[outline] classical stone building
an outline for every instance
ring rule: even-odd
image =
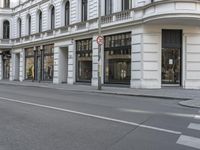
[[[160,88],[163,86],[178,86],[190,89],[200,89],[200,1],[196,0],[101,0],[102,25],[102,34],[104,38],[104,43],[101,54],[102,58],[101,62],[102,84],[130,85],[130,88]],[[13,3],[8,0],[2,0],[0,3],[0,70],[0,79],[3,80],[7,79],[12,80],[42,82],[52,82],[56,84],[60,84],[89,83],[93,86],[97,86],[98,80],[98,47],[96,40],[98,33],[98,0],[34,0],[20,1]]]

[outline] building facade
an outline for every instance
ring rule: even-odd
[[[101,0],[101,12],[102,16],[101,23],[104,40],[101,53],[101,64],[102,84],[128,85],[131,88],[148,88],[152,89],[159,88],[163,86],[179,86],[188,89],[200,89],[200,1],[196,0],[105,0]],[[89,83],[92,86],[98,86],[98,45],[96,41],[98,34],[98,0],[33,0],[21,1],[13,3],[8,0],[0,1],[0,79],[40,82],[45,81],[61,84]]]

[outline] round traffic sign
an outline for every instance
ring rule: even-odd
[[[98,45],[102,45],[104,42],[103,36],[98,36],[96,40]]]

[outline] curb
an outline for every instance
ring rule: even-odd
[[[198,100],[187,100],[187,101],[182,101],[178,103],[180,105],[185,107],[189,107],[189,108],[200,108],[200,102],[199,102],[199,105],[194,105],[194,102]],[[193,101],[193,102],[192,102]],[[193,103],[193,104],[192,104]]]
[[[181,100],[185,101],[188,100],[192,100],[189,98],[183,98],[177,97],[163,96],[148,95],[146,94],[143,95],[139,94],[132,94],[126,93],[128,94],[124,93],[120,93],[116,92],[117,93],[113,92],[101,92],[95,91],[97,92],[93,91],[93,93],[99,93],[106,94],[115,95],[130,96],[140,97],[149,98],[165,99],[172,100]]]
[[[68,89],[55,87],[51,87],[47,85],[26,85],[22,84],[8,83],[0,83],[0,85],[10,85],[19,86],[32,87],[45,88],[54,89],[68,91],[77,92],[92,93],[105,94],[110,95],[114,95],[129,96],[141,97],[148,98],[166,99],[171,100],[178,100],[187,101],[192,99],[190,98],[183,98],[177,97],[165,96],[153,95],[143,94],[145,95],[139,94],[132,94],[128,93],[112,92],[101,91],[93,90],[84,90]]]

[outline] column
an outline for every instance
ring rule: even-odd
[[[143,51],[142,38],[143,34],[142,33],[142,29],[140,27],[136,27],[138,28],[133,31],[132,32],[132,40],[131,57],[131,78],[130,87],[133,88],[142,88],[143,74],[142,75],[143,66],[142,68],[143,63],[142,61],[143,57],[142,53]]]
[[[154,89],[161,88],[161,37],[159,31],[156,32],[149,27],[139,26],[138,27],[137,26],[133,32],[132,30],[132,42],[131,63],[131,88],[147,88]]]
[[[60,53],[59,55],[60,51],[60,48],[55,46],[54,49],[54,68],[53,83],[55,84],[59,84],[60,83],[59,76],[59,61],[60,57],[59,59]]]
[[[62,47],[56,46],[58,47],[54,47],[54,77],[53,82],[54,84],[65,83],[67,82],[67,78],[68,72],[67,73],[68,67],[68,49],[67,45],[66,47]]]
[[[92,40],[93,40],[92,43],[92,49],[93,47],[92,56],[92,81],[91,85],[94,86],[98,86],[98,45],[96,41],[97,36],[94,36]]]
[[[2,55],[0,55],[0,80],[4,79],[3,78],[3,64]]]
[[[11,55],[10,64],[10,76],[9,80],[12,81],[14,80],[13,67],[15,66],[13,66],[15,58],[15,53],[14,55],[13,51],[11,51]]]
[[[19,76],[20,74],[19,79],[20,81],[24,81],[25,77],[25,50],[23,49],[21,49],[19,57],[20,57],[19,60],[20,60],[19,67],[20,68],[19,71],[20,71]]]
[[[74,84],[76,80],[75,76],[76,72],[75,74],[76,70],[76,64],[75,66],[76,62],[75,43],[71,43],[73,44],[68,45],[68,70],[67,83],[70,84]]]

